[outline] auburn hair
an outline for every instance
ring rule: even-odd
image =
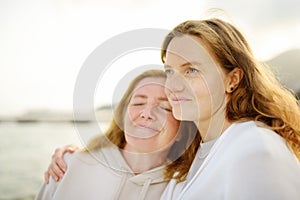
[[[231,96],[226,106],[226,116],[228,120],[232,122],[239,121],[246,121],[253,120],[263,122],[268,127],[284,138],[298,159],[300,161],[300,117],[299,104],[294,93],[282,85],[272,71],[269,66],[255,59],[251,49],[245,38],[238,29],[229,23],[219,19],[214,18],[205,20],[192,20],[181,23],[170,32],[166,37],[162,45],[161,56],[162,61],[165,62],[166,52],[169,44],[173,38],[185,35],[189,35],[194,36],[200,39],[208,50],[210,54],[220,65],[227,73],[236,68],[240,68],[243,72],[243,77],[237,88],[231,94]]]

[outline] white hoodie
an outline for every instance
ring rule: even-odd
[[[174,199],[195,200],[201,199],[206,200],[300,200],[300,163],[288,147],[284,139],[275,132],[261,127],[252,121],[241,123],[234,123],[218,138],[204,161],[198,165],[194,162],[189,172],[193,174],[188,181],[177,184],[175,180],[171,180],[166,190],[161,199],[166,200]]]
[[[85,152],[77,152],[73,154],[67,154],[65,158],[68,168],[63,178],[58,182],[53,181],[51,178],[49,184],[43,184],[40,189],[36,197],[37,200],[48,200],[52,199],[59,200],[64,200],[68,199],[77,200],[81,200],[86,199],[91,200],[95,199],[112,200],[152,200],[159,199],[164,190],[167,185],[168,181],[164,179],[164,173],[163,175],[164,166],[158,167],[141,174],[135,175],[127,164],[120,152],[119,149],[113,146],[108,146],[91,153]]]

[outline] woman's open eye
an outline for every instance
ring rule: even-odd
[[[199,70],[191,67],[187,69],[186,74],[189,75],[193,75],[198,73],[199,71]]]
[[[170,69],[165,69],[165,72],[167,76],[172,76],[174,74],[174,70]]]

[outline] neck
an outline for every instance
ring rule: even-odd
[[[133,151],[128,145],[125,145],[124,149],[122,150],[122,154],[124,158],[129,166],[133,171],[133,172],[137,174],[145,172],[156,167],[158,167],[162,165],[166,162],[167,156],[168,151],[162,151],[147,153],[141,153]]]
[[[207,119],[203,120],[194,121],[199,131],[203,142],[207,142],[217,138],[228,128],[231,124],[226,118],[224,109],[220,109],[222,110],[219,110],[211,117]]]

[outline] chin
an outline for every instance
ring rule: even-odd
[[[190,103],[185,105],[183,104],[179,105],[175,105],[172,107],[172,111],[175,119],[182,121],[197,121],[199,119],[199,115],[196,108],[197,108],[194,104]]]
[[[173,109],[173,112],[174,118],[180,121],[196,121],[198,119],[197,115],[193,112],[187,112],[187,110],[184,112],[183,113],[181,109]]]

